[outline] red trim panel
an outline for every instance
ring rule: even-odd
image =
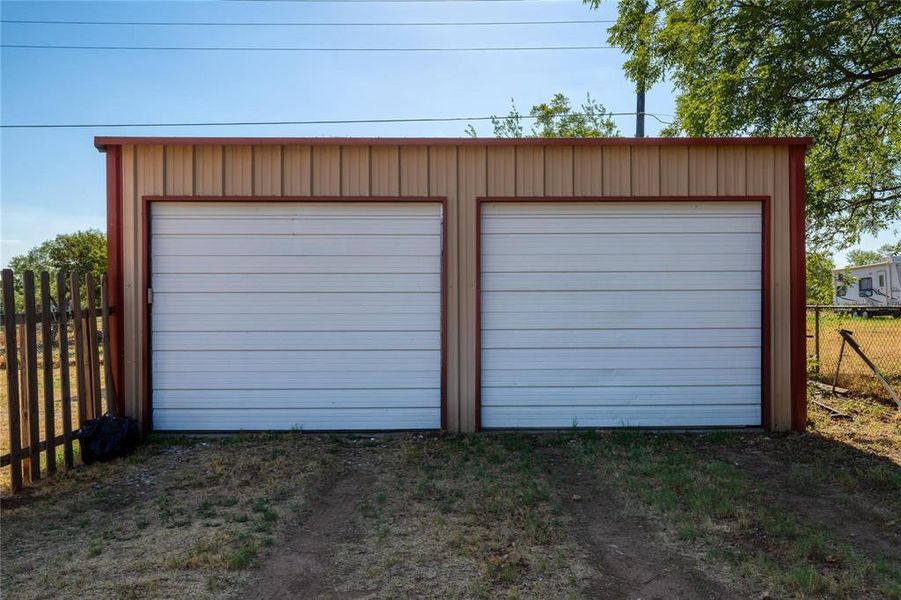
[[[805,431],[807,423],[806,370],[806,260],[805,237],[805,204],[806,200],[805,177],[805,147],[791,147],[789,152],[790,221],[791,299],[791,428],[795,431]]]
[[[474,348],[475,352],[475,415],[476,431],[481,431],[481,231],[482,203],[559,203],[588,202],[592,203],[605,202],[695,202],[732,201],[741,202],[756,201],[761,202],[763,219],[762,246],[761,363],[761,424],[765,429],[770,429],[770,384],[769,377],[771,357],[769,344],[770,302],[770,215],[770,196],[646,196],[572,197],[568,196],[558,197],[479,197],[475,200],[477,205],[476,228],[476,303]],[[803,312],[803,300],[801,306]]]
[[[152,393],[149,358],[151,354],[152,343],[150,311],[146,292],[151,283],[150,206],[152,202],[259,202],[314,203],[318,202],[353,203],[385,202],[440,203],[442,207],[441,263],[440,290],[441,299],[440,306],[440,350],[441,354],[440,377],[440,430],[446,430],[447,424],[447,244],[447,198],[442,196],[423,197],[419,196],[386,196],[382,197],[332,196],[144,196],[142,200],[141,217],[143,232],[143,240],[144,270],[141,289],[144,296],[142,306],[145,340],[142,349],[144,404],[144,431],[152,430]]]
[[[154,144],[177,145],[207,144],[230,145],[288,145],[333,146],[339,145],[398,146],[448,145],[459,146],[631,146],[646,145],[650,146],[673,145],[772,145],[809,146],[812,140],[806,137],[736,137],[690,138],[663,137],[635,138],[622,137],[600,138],[505,138],[389,137],[381,138],[347,137],[185,137],[99,136],[94,138],[94,146],[103,152],[108,146],[130,144],[139,145]]]
[[[123,383],[124,379],[123,307],[122,242],[123,223],[122,218],[122,198],[121,147],[111,147],[106,157],[107,227],[107,282],[111,312],[109,323],[110,354],[109,358],[113,384],[113,395],[116,400],[116,408],[120,415],[124,413]]]

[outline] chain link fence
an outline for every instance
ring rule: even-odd
[[[846,388],[856,393],[889,399],[889,395],[870,368],[850,347],[845,348],[837,378],[836,371],[843,339],[838,331],[843,330],[850,331],[864,353],[875,364],[897,393],[901,395],[901,318],[889,316],[871,316],[863,312],[864,307],[842,306],[807,306],[807,339],[808,377],[831,385],[835,380],[839,387]]]

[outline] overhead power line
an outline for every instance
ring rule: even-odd
[[[573,2],[579,0],[217,0],[221,2],[234,2],[257,3],[271,2],[276,3],[313,3],[336,4],[367,3],[422,3],[426,4],[453,3],[483,2],[488,3],[521,2],[533,2],[540,3],[563,2]]]
[[[492,47],[303,47],[242,47],[220,46],[101,46],[79,45],[0,44],[0,48],[13,49],[48,50],[83,50],[106,51],[207,51],[256,52],[337,52],[341,53],[370,52],[390,53],[395,52],[485,52],[532,51],[581,51],[614,49],[612,46],[596,45],[572,46],[514,46]]]
[[[0,128],[8,129],[95,128],[152,128],[175,127],[207,127],[230,126],[305,125],[344,124],[414,123],[433,122],[454,122],[487,121],[493,119],[507,120],[507,116],[475,116],[473,117],[429,117],[395,118],[347,119],[262,121],[199,122],[141,123],[68,123],[0,124]],[[663,114],[643,113],[654,118],[662,124],[671,124],[659,118],[661,116],[672,116]],[[614,112],[605,114],[611,116],[634,116],[636,112]],[[539,117],[530,115],[519,115],[523,119],[535,119]],[[581,113],[569,113],[561,116],[585,116]]]
[[[616,20],[602,19],[544,20],[522,21],[457,21],[389,22],[314,22],[310,21],[292,22],[239,22],[143,21],[75,21],[49,20],[3,19],[0,23],[7,24],[87,26],[150,26],[209,27],[241,27],[245,26],[258,27],[369,27],[388,26],[392,27],[413,26],[421,27],[430,26],[515,26],[589,24],[614,23]]]

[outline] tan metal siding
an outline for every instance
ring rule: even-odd
[[[689,194],[688,172],[689,158],[689,148],[685,146],[665,146],[660,148],[660,195],[683,196]]]
[[[194,159],[195,163],[195,193],[201,195],[221,195],[223,191],[223,151],[222,146],[212,145],[201,145],[195,147]]]
[[[193,146],[173,146],[166,148],[165,156],[165,166],[166,172],[165,191],[166,195],[188,195],[193,194],[194,181],[193,152]]]
[[[251,146],[124,146],[122,155],[123,207],[123,251],[125,391],[129,413],[140,416],[143,397],[142,354],[146,337],[143,330],[141,277],[143,272],[143,249],[141,203],[143,195],[204,195],[447,196],[447,386],[448,428],[469,431],[475,427],[476,361],[476,198],[482,196],[586,196],[759,194],[771,196],[771,269],[770,372],[771,424],[775,430],[790,427],[790,349],[788,312],[790,296],[788,149],[781,146],[486,146],[321,146],[272,144]]]
[[[224,177],[224,195],[251,195],[253,188],[253,146],[225,146],[224,151],[223,173]]]
[[[351,196],[369,196],[370,177],[369,164],[369,147],[341,147],[341,166],[341,189],[342,195]]]
[[[459,281],[460,305],[459,338],[460,348],[459,365],[460,373],[459,393],[460,427],[462,431],[473,431],[476,424],[475,400],[477,383],[475,378],[476,364],[475,340],[476,330],[476,221],[477,217],[476,198],[486,194],[488,187],[486,167],[488,153],[484,147],[459,147],[458,152],[458,202],[459,214],[458,225]]]
[[[778,430],[788,430],[791,426],[791,344],[790,333],[791,329],[790,308],[791,296],[790,221],[789,188],[789,153],[787,147],[775,147],[774,152],[774,173],[772,225],[772,258],[771,262],[772,278],[771,291],[772,297],[771,306],[773,317],[771,321],[771,334],[773,345],[771,374],[773,389],[771,404],[773,409],[771,426]]]
[[[312,148],[312,194],[319,196],[340,196],[341,176],[340,172],[341,156],[341,146],[318,146]]]
[[[712,195],[716,194],[718,174],[717,169],[717,146],[688,146],[689,184],[689,195]]]
[[[717,195],[746,195],[746,148],[742,146],[722,146],[717,148]]]
[[[400,178],[399,149],[395,146],[388,146],[384,147],[373,147],[371,151],[371,188],[373,196],[398,196],[400,192]]]
[[[608,146],[603,148],[603,196],[631,196],[631,147],[625,146]]]
[[[600,147],[574,147],[573,168],[574,190],[574,196],[598,196],[603,195],[603,152],[604,148]]]
[[[486,157],[487,162],[486,167],[487,196],[516,196],[516,147],[488,147]]]
[[[549,196],[572,196],[574,192],[573,182],[574,176],[573,147],[547,147],[544,153],[544,163],[543,167],[545,180],[545,194]]]
[[[515,162],[516,173],[515,180],[515,196],[544,196],[545,175],[544,160],[544,147],[516,147]]]
[[[446,338],[448,359],[446,363],[447,367],[446,394],[447,402],[447,428],[452,431],[460,429],[459,379],[458,359],[460,350],[459,335],[460,324],[458,279],[459,275],[457,247],[458,239],[457,148],[453,147],[429,147],[429,195],[448,197],[445,218],[446,222],[447,246],[446,268],[447,302],[446,314],[447,326]]]
[[[400,195],[405,196],[428,196],[429,182],[428,155],[429,147],[400,147]]]
[[[312,173],[311,160],[311,148],[307,146],[286,146],[283,150],[283,155],[282,175],[284,184],[283,191],[286,196],[309,196],[311,192]]]
[[[633,147],[631,155],[631,193],[635,196],[656,196],[660,194],[660,149],[656,146]]]
[[[145,259],[143,251],[146,245],[142,223],[144,216],[142,212],[143,205],[141,199],[146,196],[161,195],[164,189],[164,146],[137,146],[136,151],[135,190],[136,197],[135,224],[135,246],[137,251],[132,259],[135,271],[134,278],[135,282],[134,297],[135,306],[139,307],[136,317],[136,337],[139,343],[135,349],[135,361],[134,376],[136,380],[136,388],[135,399],[142,419],[146,417],[143,413],[145,389],[143,383],[145,376],[145,365],[144,361],[146,333],[144,327],[142,307],[145,299],[146,291],[144,287],[145,277]]]
[[[282,159],[280,146],[254,146],[253,151],[253,187],[255,195],[264,196],[282,196]]]
[[[123,259],[122,263],[123,299],[122,337],[124,358],[123,362],[124,380],[123,385],[124,407],[126,414],[140,418],[140,405],[137,401],[138,389],[138,381],[136,375],[138,357],[137,349],[142,337],[137,321],[140,313],[140,306],[135,295],[139,286],[135,280],[136,274],[136,262],[142,254],[136,242],[136,235],[139,224],[137,213],[138,209],[135,185],[135,146],[125,146],[122,151],[122,197],[123,201],[122,214],[123,226],[122,237]]]

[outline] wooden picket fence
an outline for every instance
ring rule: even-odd
[[[56,295],[51,294],[51,276],[46,272],[40,272],[40,299],[36,298],[35,272],[23,272],[24,312],[16,313],[14,274],[9,268],[2,271],[3,329],[5,341],[7,398],[6,424],[10,452],[0,457],[0,467],[9,467],[12,492],[41,479],[41,455],[43,451],[46,476],[57,472],[57,448],[62,445],[64,468],[74,468],[72,403],[77,403],[76,429],[89,419],[102,416],[105,395],[106,411],[115,415],[115,400],[109,360],[109,306],[106,274],[101,277],[101,300],[98,307],[95,281],[91,274],[84,275],[56,273]],[[58,359],[62,420],[62,433],[57,434],[57,397],[54,393],[55,363]],[[69,338],[70,325],[74,334],[75,374],[75,396],[71,395]],[[102,322],[101,331],[102,339],[98,340],[98,311]],[[38,384],[39,373],[43,382],[41,399]],[[42,365],[38,361],[38,348],[41,347]],[[44,425],[42,434],[40,425],[42,415]],[[101,369],[101,346],[104,358]]]

